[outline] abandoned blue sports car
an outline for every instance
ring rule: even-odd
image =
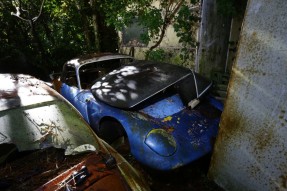
[[[222,107],[221,103],[208,94],[212,83],[191,70],[176,65],[151,61],[137,61],[127,55],[115,54],[103,54],[81,57],[71,60],[64,64],[63,70],[60,78],[54,80],[55,88],[78,109],[84,118],[100,137],[115,147],[124,145],[139,162],[154,169],[163,170],[170,170],[187,164],[212,151],[213,142],[217,134]]]

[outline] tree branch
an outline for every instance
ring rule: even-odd
[[[35,17],[31,20],[34,22],[39,18],[42,12],[43,7],[45,0],[42,1],[42,2],[38,16]]]
[[[30,21],[29,19],[26,19],[20,16],[21,12],[20,14],[20,7],[15,7],[16,9],[16,13],[12,12],[11,11],[11,15],[18,17],[18,18],[27,22],[31,22]]]
[[[171,13],[170,18],[173,18],[175,15],[177,13],[184,2],[184,0],[179,1],[175,6],[174,9],[170,11]]]
[[[15,14],[14,12],[11,12],[11,15],[15,16],[24,21],[29,22],[35,22],[40,16],[42,12],[43,7],[45,0],[43,0],[41,5],[39,13],[36,17],[30,18],[26,18],[19,16],[21,15],[21,11],[24,11],[28,13],[29,15],[29,12],[27,10],[23,9],[21,5],[22,5],[22,4],[21,0],[17,1],[18,2],[14,1],[14,5],[16,9],[16,10]]]
[[[165,34],[167,28],[171,23],[171,22],[175,15],[179,10],[184,1],[185,0],[180,0],[182,1],[178,2],[173,10],[173,11],[166,10],[166,14],[164,19],[164,23],[161,29],[161,33],[158,41],[152,46],[151,46],[149,50],[151,51],[158,46],[159,46],[159,45],[162,41]],[[170,15],[168,15],[169,13],[170,11]],[[172,2],[174,1],[169,1]],[[168,7],[170,7],[169,5]]]

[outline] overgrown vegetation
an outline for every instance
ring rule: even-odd
[[[193,53],[195,52],[191,51],[191,50],[197,46],[197,43],[195,37],[194,39],[196,29],[199,27],[200,18],[198,12],[199,11],[192,11],[188,5],[184,5],[179,11],[175,21],[174,25],[173,25],[177,35],[178,38],[179,36],[179,43],[181,43],[183,47],[181,50],[181,52],[180,56],[183,61],[187,60],[194,56]],[[197,9],[199,8],[199,7],[198,3],[194,2],[195,6],[192,8]]]
[[[93,52],[116,52],[118,48],[118,38],[117,31],[129,25],[136,19],[139,25],[145,29],[145,33],[141,35],[142,42],[152,44],[146,54],[147,58],[153,59],[157,59],[164,55],[161,49],[157,50],[163,39],[166,34],[166,30],[172,25],[182,47],[180,55],[181,60],[186,60],[191,59],[193,51],[191,50],[198,44],[194,38],[195,30],[198,26],[200,21],[199,12],[199,0],[160,0],[156,1],[150,0],[69,0],[36,0],[32,1],[26,0],[2,0],[0,3],[0,41],[1,45],[0,50],[0,66],[3,72],[5,68],[20,68],[28,65],[34,69],[43,69],[46,75],[53,70],[59,70],[64,62],[69,59],[78,55]],[[219,8],[224,10],[228,14],[233,14],[238,10],[234,8],[240,2],[225,0],[218,0]]]
[[[107,0],[102,2],[102,7],[105,11],[106,15],[107,23],[114,26],[119,30],[132,24],[136,17],[138,25],[146,29],[144,34],[141,35],[141,41],[146,44],[150,43],[151,45],[149,49],[146,53],[146,57],[149,58],[149,54],[160,45],[165,35],[168,28],[173,25],[176,33],[180,40],[182,47],[182,52],[181,56],[183,60],[190,58],[190,51],[191,47],[195,47],[196,42],[194,38],[195,34],[195,29],[198,25],[200,19],[199,16],[199,0],[160,0],[156,1],[148,0],[133,0],[135,1],[127,0],[123,1]]]
[[[167,56],[166,55],[166,51],[165,53],[164,49],[160,49],[162,48],[151,51],[147,54],[149,54],[149,60],[160,61],[165,61]]]
[[[95,5],[88,1],[74,0],[65,1],[59,0],[36,0],[32,1],[26,0],[4,0],[0,2],[0,40],[1,44],[0,51],[0,56],[1,72],[5,72],[30,73],[37,76],[42,71],[39,77],[48,76],[49,72],[60,69],[66,60],[81,54],[92,52],[103,51],[116,52],[118,48],[117,45],[117,34],[114,28],[106,26],[104,22],[104,15],[97,10]],[[27,72],[22,68],[29,68]],[[98,31],[94,30],[98,27]]]

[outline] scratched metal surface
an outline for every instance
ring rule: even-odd
[[[53,146],[57,148],[61,148],[66,149],[66,154],[73,154],[85,150],[98,150],[99,146],[97,141],[91,131],[87,126],[83,119],[80,119],[78,114],[66,103],[51,89],[41,81],[27,75],[18,75],[0,74],[1,85],[0,88],[0,144],[7,143],[14,143],[20,151],[39,149],[45,148]]]
[[[107,152],[116,158],[118,169],[123,177],[120,179],[125,179],[130,186],[132,190],[150,190],[147,184],[140,173],[133,168],[126,160],[108,145],[98,139],[85,121],[81,118],[79,113],[58,94],[43,82],[29,75],[4,74],[0,74],[0,144],[13,143],[19,151],[23,151],[41,149],[52,147],[65,149],[65,155],[71,155],[81,153],[85,151],[102,151],[102,155]],[[19,183],[26,184],[26,187],[21,190],[31,190],[30,186],[41,185],[39,182],[44,182],[54,177],[52,172],[56,174],[60,171],[51,171],[50,167],[54,161],[46,158],[59,159],[59,152],[55,158],[51,149],[44,154],[45,162],[39,162],[43,157],[34,157],[31,153],[24,156],[28,157],[20,160],[21,165],[24,165],[19,172],[21,174],[29,174],[29,178],[23,180],[20,175]],[[73,166],[76,162],[75,158],[66,157],[59,169],[63,171]],[[18,176],[12,173],[13,170],[9,163],[10,168],[3,166],[7,171],[1,170],[0,176],[10,171],[9,177],[9,181]],[[105,189],[111,190],[110,185],[115,189],[114,180],[110,180],[109,185],[101,185],[97,182],[96,186],[105,186]],[[0,152],[0,158],[5,159],[5,151],[3,157]],[[41,173],[37,169],[41,169],[46,173]],[[67,178],[62,173],[60,178]],[[29,164],[23,163],[26,158]],[[30,172],[37,170],[36,175]],[[28,183],[33,176],[32,184]],[[56,160],[54,165],[58,169]],[[38,168],[33,167],[34,162]],[[55,182],[50,182],[52,187]],[[4,179],[0,179],[5,183]],[[33,161],[36,158],[37,162]],[[40,174],[44,176],[37,176]]]
[[[287,37],[286,33],[287,29],[287,5],[285,0],[249,0],[243,25],[237,57],[233,67],[228,90],[228,95],[221,121],[219,135],[217,138],[209,172],[209,177],[226,190],[287,190],[287,98]]]
[[[55,100],[57,96],[51,91],[43,86],[44,83],[30,76],[21,74],[17,75],[18,74],[0,74],[0,111],[22,106],[26,106],[44,102],[49,101]]]

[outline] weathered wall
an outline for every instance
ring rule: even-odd
[[[196,71],[197,71],[207,77],[210,77],[212,71],[217,71],[224,72],[225,65],[228,46],[228,40],[230,29],[231,21],[231,17],[224,16],[222,13],[218,12],[217,5],[217,1],[211,0],[202,0],[202,16],[200,32],[199,39],[200,44],[199,45],[197,61],[196,66]]]
[[[225,68],[224,72],[229,73],[231,72],[232,66],[236,57],[237,49],[239,38],[240,33],[243,20],[243,14],[242,17],[240,16],[233,18],[231,24],[229,40],[228,46],[227,57],[226,61]]]
[[[237,56],[234,64],[232,70],[231,78],[229,84],[228,94],[221,120],[219,134],[216,142],[209,172],[209,176],[218,184],[226,190],[287,190],[287,77],[287,37],[286,33],[287,29],[287,4],[285,0],[249,0],[243,24]]]
[[[194,69],[194,65],[195,65],[194,61],[195,59],[194,58],[187,60],[183,63],[183,61],[180,57],[180,50],[183,46],[179,43],[179,39],[177,36],[173,26],[171,24],[167,29],[165,33],[165,35],[160,45],[155,49],[154,50],[158,49],[162,49],[164,50],[166,54],[165,58],[164,62],[169,62],[181,65],[191,69]],[[155,44],[156,39],[154,39],[149,42],[147,46],[133,46],[134,50],[133,50],[135,59],[141,59],[139,60],[145,59],[146,55],[145,53],[149,50],[149,48]],[[119,32],[120,42],[121,46],[120,44],[119,52],[126,54],[130,54],[131,50],[131,46],[130,45],[126,45],[122,43],[123,36],[123,32]],[[159,1],[154,0],[153,5],[156,7],[160,6],[159,5]],[[195,52],[195,49],[191,49],[190,52]]]
[[[167,30],[164,38],[160,45],[155,49],[163,49],[167,55],[164,61],[182,65],[192,69],[194,69],[194,59],[191,59],[182,63],[183,62],[179,57],[180,53],[181,45],[178,41],[179,41],[179,38],[177,37],[175,32],[173,26],[169,26]],[[154,43],[151,41],[146,47],[140,46],[134,46],[134,57],[141,60],[145,59],[145,54]],[[121,45],[120,48],[120,52],[126,54],[130,54],[131,50],[131,46]],[[190,51],[194,51],[196,50],[192,50]],[[121,32],[120,35],[121,37]]]

